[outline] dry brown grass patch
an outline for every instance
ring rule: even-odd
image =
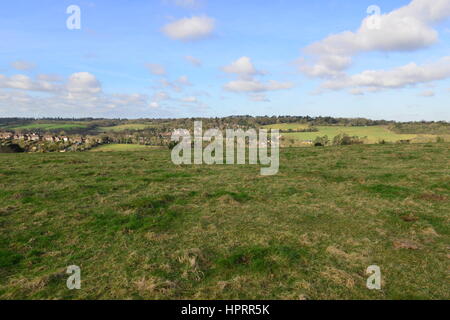
[[[408,240],[395,240],[393,243],[394,248],[397,249],[403,249],[414,250],[418,250],[422,247],[420,245],[412,241]]]

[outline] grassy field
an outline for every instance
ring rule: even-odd
[[[381,126],[353,127],[337,126],[317,126],[320,132],[305,132],[283,133],[283,137],[299,140],[313,140],[317,137],[327,135],[330,139],[342,133],[345,133],[351,136],[367,137],[369,143],[377,143],[382,140],[389,142],[396,142],[400,140],[417,140],[417,142],[431,141],[435,141],[437,136],[436,135],[422,134],[398,134],[389,130],[387,127]],[[297,124],[280,124],[265,126],[267,128],[271,128],[283,130],[298,130],[307,128],[307,125]],[[447,136],[447,138],[450,142],[450,131]]]
[[[68,123],[70,124],[60,123],[62,124],[54,123],[46,123],[48,124],[42,123],[34,123],[32,124],[12,127],[11,129],[20,129],[31,130],[35,129],[48,130],[68,130],[80,128],[86,128],[87,126],[82,124]]]
[[[322,148],[294,148],[281,150],[281,167],[278,176],[260,177],[258,166],[174,166],[167,149],[135,152],[29,154],[0,154],[0,299],[24,298],[77,299],[191,299],[334,299],[449,299],[450,187],[449,166],[450,144],[384,145],[363,145]],[[374,264],[381,267],[383,286],[381,292],[366,289],[366,268]],[[82,290],[69,291],[66,287],[66,267],[77,264],[82,269]]]
[[[89,151],[92,152],[112,152],[131,151],[143,151],[157,148],[155,147],[147,146],[143,145],[129,144],[110,144],[106,145],[102,145],[93,149]]]
[[[111,127],[100,127],[99,126],[98,131],[103,132],[121,132],[127,130],[142,130],[153,127],[149,124],[125,124],[123,125],[119,125]]]

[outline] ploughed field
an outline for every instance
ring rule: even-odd
[[[342,147],[281,149],[280,174],[262,178],[259,166],[175,166],[170,159],[170,150],[146,149],[134,152],[19,154],[0,154],[0,298],[51,299],[226,299],[231,298],[254,299],[449,299],[450,217],[450,143],[435,144],[388,145],[359,145]],[[365,270],[372,265],[379,265],[382,275],[382,290],[367,290]],[[71,265],[81,266],[82,290],[68,290],[66,268]]]

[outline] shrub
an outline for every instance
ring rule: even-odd
[[[168,144],[168,148],[171,150],[173,150],[178,143],[179,142],[173,141],[172,141]]]
[[[25,151],[24,149],[17,144],[9,143],[5,143],[7,144],[1,144],[0,147],[0,153],[20,153]]]
[[[363,139],[356,136],[354,136],[352,137],[346,134],[339,134],[333,138],[333,145],[346,145],[361,144],[365,143]]]
[[[329,145],[330,141],[327,135],[326,135],[322,137],[317,137],[314,141],[314,146],[319,147],[321,147]]]

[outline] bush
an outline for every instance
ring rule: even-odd
[[[346,134],[339,134],[333,138],[333,145],[347,145],[360,144],[364,144],[364,140],[363,139],[356,136],[354,136],[352,137]]]
[[[168,148],[171,150],[173,150],[178,143],[179,142],[173,141],[172,141],[168,144]]]
[[[0,153],[21,153],[25,151],[24,149],[17,144],[9,143],[4,144],[0,145]]]
[[[321,137],[317,137],[314,141],[314,146],[319,147],[321,147],[329,145],[330,141],[328,137],[328,136],[324,135],[326,136]]]

